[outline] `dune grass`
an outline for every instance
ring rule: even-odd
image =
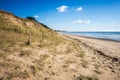
[[[85,60],[86,59],[81,59],[81,64],[83,68],[88,68],[89,66],[89,61]]]
[[[7,17],[7,15],[3,16],[0,16],[0,75],[4,75],[2,76],[0,76],[0,80],[12,80],[16,79],[27,80],[32,79],[41,78],[41,72],[42,72],[47,76],[48,73],[44,72],[46,71],[46,66],[48,66],[47,60],[48,60],[53,57],[53,59],[58,56],[59,57],[61,55],[74,56],[76,57],[74,58],[79,58],[80,61],[81,59],[81,65],[85,68],[87,68],[89,66],[88,61],[84,60],[85,54],[83,50],[82,52],[82,48],[76,43],[65,39],[58,34],[54,31],[49,28],[45,25],[37,22],[31,21],[24,19],[19,18],[14,16],[14,15],[11,16],[12,18]],[[75,60],[69,59],[65,59],[65,61],[63,61],[65,64],[66,68],[73,64],[75,64],[78,62]],[[81,77],[81,79],[91,80],[95,80],[94,77],[85,77],[87,78]],[[29,35],[31,35],[31,45],[28,45]],[[33,24],[32,26],[28,26],[27,23],[31,23]],[[49,64],[53,67],[54,64]],[[55,54],[56,56],[51,55],[51,54]],[[16,21],[13,20],[15,19]],[[63,49],[64,46],[64,51]],[[59,55],[57,54],[61,54]],[[62,62],[62,59],[61,60]],[[51,63],[51,60],[50,61]]]
[[[90,76],[85,76],[82,75],[78,76],[76,80],[99,80],[97,76],[94,75]]]
[[[3,40],[2,41],[3,38],[7,45],[7,42],[12,41],[10,40],[14,40],[10,43],[15,42],[17,42],[18,38],[19,40],[23,39],[25,41],[26,40],[27,42],[29,34],[31,34],[31,41],[34,42],[39,42],[41,46],[42,44],[43,48],[45,46],[57,45],[58,44],[61,42],[62,42],[62,37],[61,39],[58,35],[57,37],[57,33],[53,31],[46,28],[40,27],[36,28],[32,27],[25,27],[27,26],[23,27],[15,25],[9,25],[5,24],[3,25],[4,24],[0,25],[0,30],[4,32],[0,34],[0,40],[2,40],[1,43]],[[9,36],[8,38],[9,34],[8,35],[7,36],[5,32],[7,32],[8,31],[9,33],[11,32],[12,34],[14,32],[14,38],[15,36],[17,40],[15,41],[11,35],[11,34],[10,34],[10,38]],[[9,40],[10,41],[5,41],[5,40]]]

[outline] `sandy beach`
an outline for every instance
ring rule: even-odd
[[[120,0],[0,0],[0,80],[120,80]]]
[[[100,78],[98,79],[103,80],[119,80],[120,78],[119,74],[120,76],[120,42],[118,41],[108,40],[95,38],[82,36],[74,35],[63,34],[65,37],[76,42],[78,42],[78,45],[79,43],[88,56],[89,57],[93,57],[93,56],[97,58],[97,59],[101,64],[102,68],[101,66],[101,71],[104,73],[98,77]],[[117,76],[117,78],[113,78],[114,75],[114,77]],[[112,74],[113,73],[115,74]]]
[[[120,59],[120,42],[118,41],[116,41],[104,39],[95,38],[83,36],[73,35],[66,35],[65,33],[65,36],[72,39],[82,43],[84,46],[94,49],[100,51],[100,53],[102,53],[107,56],[115,58]]]

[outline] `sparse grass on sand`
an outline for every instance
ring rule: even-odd
[[[35,29],[27,27],[23,27],[10,25],[11,26],[6,25],[2,25],[2,28],[0,25],[0,73],[1,71],[0,75],[4,75],[0,77],[0,79],[4,80],[23,79],[35,79],[36,76],[39,77],[38,75],[42,72],[44,72],[45,65],[48,65],[46,61],[47,59],[48,61],[51,57],[52,56],[56,57],[57,56],[63,55],[67,55],[74,54],[75,58],[80,58],[82,67],[87,68],[88,68],[88,61],[85,60],[85,53],[82,49],[78,44],[71,41],[67,40],[63,38],[55,32],[51,31],[48,29],[43,29],[45,28],[39,29]],[[65,65],[69,67],[69,65],[75,64],[77,62],[74,60],[67,59],[62,61],[65,62]],[[29,36],[28,35],[30,32],[31,34],[31,40],[32,44],[28,46],[27,44]],[[82,78],[81,76],[81,79],[96,80],[94,77]],[[52,63],[51,68],[53,65]],[[64,46],[64,51],[63,49]],[[43,50],[45,49],[46,51]],[[54,56],[55,54],[56,56]],[[51,65],[51,62],[50,63]]]
[[[94,75],[90,76],[85,76],[81,75],[76,77],[78,78],[75,80],[99,80],[97,76]]]
[[[52,38],[50,37],[45,37],[44,35],[44,40],[38,39],[38,41],[35,40],[39,37],[36,36],[32,37],[32,45],[28,46],[26,43],[28,40],[28,36],[27,34],[19,33],[12,31],[4,30],[0,30],[0,45],[0,68],[2,69],[0,75],[4,75],[0,77],[0,79],[5,80],[22,79],[34,79],[36,76],[39,77],[38,75],[42,72],[44,72],[45,65],[47,65],[49,64],[45,61],[48,60],[52,57],[51,56],[57,57],[56,56],[68,55],[74,54],[73,56],[80,59],[81,65],[84,68],[88,68],[89,66],[89,62],[85,60],[85,53],[80,46],[76,43],[72,42],[68,40],[66,40],[58,36],[56,37],[53,36]],[[65,61],[66,68],[69,68],[70,65],[75,64],[76,64],[77,61],[75,60],[66,59],[64,62],[64,58],[63,61],[64,63]],[[98,80],[94,77],[90,77],[92,76],[88,77],[81,77],[81,79],[92,80]],[[51,67],[54,65],[50,62]],[[6,34],[10,34],[11,35],[6,35]],[[44,49],[47,50],[45,51],[44,50]],[[44,51],[44,52],[42,52],[42,50]],[[64,51],[63,49],[64,46]],[[40,50],[41,52],[39,52]],[[55,56],[53,55],[57,55]],[[9,69],[8,67],[9,65]],[[47,72],[46,74],[48,74]]]
[[[7,12],[1,11],[0,16],[0,80],[37,80],[35,79],[42,80],[46,80],[50,78],[54,78],[56,76],[57,78],[56,78],[52,80],[56,80],[59,76],[61,80],[62,76],[63,78],[62,73],[69,77],[69,79],[63,79],[66,80],[72,79],[70,75],[67,74],[73,73],[75,74],[81,72],[79,70],[77,71],[76,69],[80,69],[75,67],[86,68],[90,67],[89,66],[88,61],[86,61],[86,57],[85,53],[79,45],[78,43],[67,39],[61,35],[47,27],[46,25],[30,20],[23,19],[13,15],[13,14]],[[80,76],[80,78],[75,79],[78,80],[97,80],[96,77],[89,76],[85,76],[85,77]],[[27,44],[30,43],[30,45]],[[65,67],[60,67],[63,66]],[[72,72],[75,71],[77,72]]]
[[[81,64],[83,68],[88,68],[89,66],[89,61],[84,59],[81,59]]]

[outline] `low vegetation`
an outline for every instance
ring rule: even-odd
[[[69,71],[69,68],[67,68],[73,64],[79,63],[83,68],[88,68],[89,66],[89,62],[84,58],[86,57],[85,53],[79,45],[79,44],[76,43],[66,39],[61,36],[61,35],[47,27],[46,25],[42,24],[30,19],[30,17],[26,19],[23,19],[13,15],[14,14],[2,12],[2,17],[0,12],[0,76],[0,80],[18,80],[16,79],[25,80],[33,80],[37,78],[42,78],[41,80],[47,79],[46,76],[50,76],[52,74],[59,76],[58,74],[62,74],[60,73],[56,74],[58,70],[62,71],[61,69],[63,68],[63,70],[66,69],[67,70],[62,72],[65,72]],[[85,77],[79,76],[81,77],[76,79],[79,80],[97,80],[97,78],[95,77]],[[32,45],[28,45],[28,42],[30,38],[31,44]],[[58,66],[60,62],[64,63],[59,66]],[[7,16],[11,16],[13,18],[5,17]],[[31,37],[28,36],[31,35]],[[63,66],[65,67],[61,67],[62,66]]]
[[[77,57],[84,58],[85,56],[85,52],[81,50],[80,52],[76,54]]]
[[[77,76],[76,80],[99,80],[97,76],[93,75],[89,76],[79,75],[81,76]]]
[[[29,57],[31,55],[36,54],[34,53],[30,50],[22,50],[20,54],[20,56],[24,56]]]
[[[83,68],[88,68],[89,66],[89,61],[85,60],[86,59],[81,59],[81,64]]]

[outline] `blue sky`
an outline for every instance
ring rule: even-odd
[[[39,21],[45,24],[51,28],[54,29],[58,30],[75,31],[120,31],[120,0],[0,0],[0,9],[11,12],[20,17],[24,18],[27,16],[33,16]]]

